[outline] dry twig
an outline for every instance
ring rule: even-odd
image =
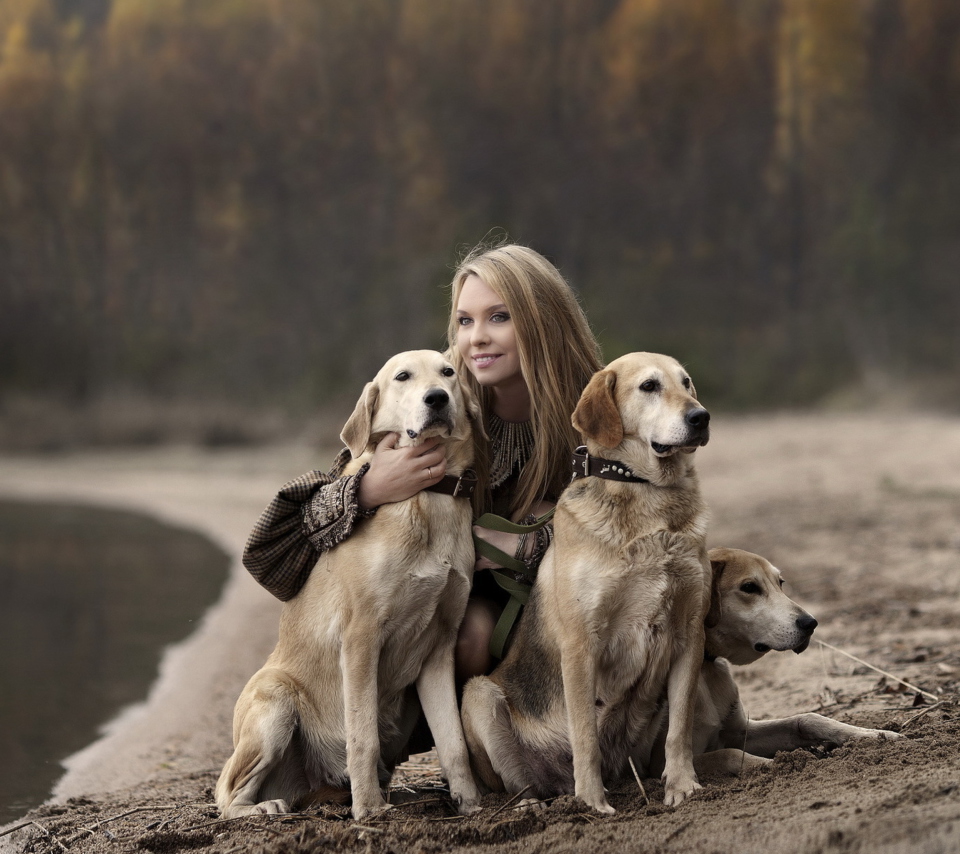
[[[533,787],[532,785],[528,785],[518,792],[499,808],[490,816],[490,820],[494,818],[509,807]]]
[[[890,673],[879,668],[850,653],[821,640],[813,638],[821,646],[837,652],[878,673],[897,682],[922,695],[929,698],[935,702],[938,701],[938,697],[931,693],[923,690]]]
[[[636,768],[632,757],[627,757],[632,771],[644,801],[645,805],[649,805],[649,799]]]
[[[67,851],[67,847],[62,843],[58,837],[46,828],[34,821],[26,823],[33,826],[39,830],[54,843],[59,846],[60,850]]]
[[[948,701],[942,700],[934,704],[925,708],[920,712],[912,716],[905,722],[901,725],[900,730],[901,733],[918,719],[931,712],[949,703]]]

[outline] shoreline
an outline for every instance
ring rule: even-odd
[[[293,446],[256,452],[209,453],[189,448],[87,453],[41,457],[11,457],[3,458],[0,493],[10,500],[66,502],[142,513],[170,526],[200,533],[230,556],[229,572],[220,595],[189,636],[163,650],[158,670],[146,697],[104,722],[96,739],[60,762],[64,769],[44,804],[64,803],[71,798],[113,793],[141,783],[211,770],[211,758],[229,756],[232,707],[247,678],[261,665],[275,642],[280,604],[255,583],[239,561],[246,536],[274,491],[285,480],[309,468],[310,450]]]

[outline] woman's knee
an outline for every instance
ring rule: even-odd
[[[455,669],[457,681],[461,683],[474,676],[482,675],[489,671],[493,662],[489,649],[490,641],[496,624],[497,614],[497,607],[487,600],[471,599],[468,603],[458,635],[455,653]]]

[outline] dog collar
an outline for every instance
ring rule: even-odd
[[[583,477],[588,477],[592,476],[621,482],[642,483],[648,483],[648,480],[635,474],[621,462],[592,456],[588,452],[586,446],[579,446],[574,452],[571,459],[572,469],[572,475],[571,482]]]
[[[472,498],[478,481],[476,473],[468,468],[461,476],[447,475],[435,484],[424,489],[461,498]]]

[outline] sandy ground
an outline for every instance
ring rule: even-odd
[[[960,438],[960,418],[863,415],[716,417],[712,443],[698,453],[702,484],[714,515],[709,542],[764,553],[785,572],[788,592],[820,620],[815,642],[803,656],[773,653],[736,673],[747,709],[757,719],[814,710],[856,724],[900,730],[906,737],[895,742],[859,743],[835,750],[781,753],[773,767],[738,778],[706,779],[703,793],[676,809],[665,808],[659,781],[645,780],[646,802],[634,781],[625,781],[610,793],[617,815],[601,819],[570,798],[557,799],[543,812],[516,811],[503,796],[488,796],[482,813],[467,820],[453,815],[430,755],[408,765],[395,779],[394,801],[407,801],[377,820],[356,824],[344,808],[329,807],[290,817],[217,821],[211,790],[230,748],[230,719],[236,695],[273,646],[279,605],[253,583],[236,560],[222,597],[193,636],[167,652],[149,698],[108,725],[102,738],[70,760],[50,802],[0,831],[2,851],[127,851],[294,852],[333,849],[347,851],[593,852],[603,847],[646,852],[960,852]],[[203,532],[237,558],[251,525],[280,482],[313,466],[325,467],[327,457],[300,446],[213,454],[185,449],[0,459],[0,495],[36,499],[73,500],[140,511]]]

